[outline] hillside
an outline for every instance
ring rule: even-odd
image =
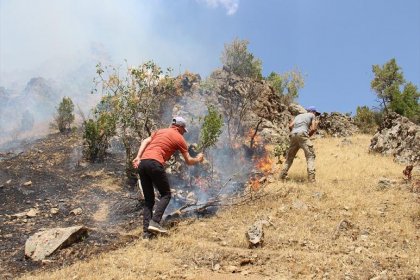
[[[419,235],[420,219],[418,173],[414,175],[412,184],[405,182],[402,175],[403,165],[396,164],[391,158],[368,153],[370,136],[358,135],[348,138],[321,138],[314,141],[316,152],[317,184],[306,184],[306,164],[301,150],[289,174],[291,180],[286,182],[277,181],[276,175],[269,177],[267,184],[245,203],[220,208],[215,215],[198,218],[185,218],[169,230],[171,235],[148,241],[132,237],[141,235],[141,218],[119,219],[118,232],[130,237],[128,243],[121,242],[121,238],[115,238],[119,244],[93,254],[82,255],[83,261],[67,261],[66,257],[77,256],[86,240],[64,250],[67,254],[59,253],[63,258],[52,258],[52,263],[47,262],[32,272],[22,275],[21,279],[418,279],[420,275],[420,252]],[[268,219],[273,225],[264,227],[265,239],[263,248],[249,249],[244,233],[257,219]],[[121,194],[130,192],[123,188],[105,190],[102,197],[112,196],[114,201]],[[111,166],[105,166],[100,177],[105,174],[110,181],[113,177]],[[77,174],[71,172],[69,177],[75,180],[83,175],[80,169]],[[91,172],[91,186],[99,186]],[[92,218],[85,217],[78,222],[93,222]],[[100,208],[88,213],[92,217],[95,213],[99,216]],[[91,195],[92,188],[85,188],[85,194]],[[73,182],[74,191],[82,188]],[[274,174],[278,173],[280,166],[275,166]],[[102,214],[113,213],[106,208]],[[109,183],[110,187],[118,183]]]

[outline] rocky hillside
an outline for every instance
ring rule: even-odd
[[[26,153],[1,161],[1,213],[2,278],[9,279],[19,274],[24,279],[66,279],[70,275],[75,279],[415,279],[419,277],[419,230],[420,226],[419,205],[419,174],[414,174],[411,181],[404,180],[402,172],[404,166],[395,163],[392,158],[367,153],[370,137],[357,135],[349,138],[321,138],[314,141],[317,157],[317,184],[306,184],[306,163],[300,151],[291,170],[289,182],[281,182],[276,180],[280,165],[273,165],[265,183],[257,190],[213,211],[184,217],[176,222],[167,223],[171,234],[149,241],[141,240],[141,218],[135,203],[129,203],[131,194],[135,194],[118,181],[121,170],[116,160],[103,165],[88,165],[64,160],[74,153],[68,148],[77,143],[75,137],[67,140],[53,137],[37,144]],[[72,224],[83,225],[90,228],[88,237],[82,241],[57,252],[42,262],[33,262],[23,257],[24,240],[39,229]],[[246,233],[259,221],[264,234],[262,246],[251,247]],[[35,216],[29,217],[27,212],[32,208],[39,210]],[[26,162],[26,173],[20,173],[19,168]],[[72,210],[82,208],[80,214],[71,214]],[[26,217],[13,216],[24,210]],[[57,207],[58,213],[50,212]]]

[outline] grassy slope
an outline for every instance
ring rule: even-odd
[[[418,198],[401,179],[403,167],[393,162],[391,158],[368,154],[369,136],[356,136],[351,138],[352,144],[342,146],[342,139],[319,139],[315,141],[318,184],[312,185],[300,181],[306,178],[306,164],[301,150],[290,172],[291,181],[285,183],[276,181],[263,189],[269,195],[243,205],[223,209],[214,217],[198,220],[185,220],[171,230],[171,235],[151,241],[142,240],[113,252],[101,255],[87,262],[81,262],[54,272],[40,272],[26,276],[22,279],[253,279],[323,279],[369,279],[378,275],[401,279],[420,277],[420,253],[418,228],[420,217]],[[270,217],[275,227],[264,227],[265,241],[263,248],[248,249],[244,233],[253,222],[260,217]],[[384,190],[378,190],[377,184],[380,177],[396,179],[401,183]],[[352,225],[337,232],[337,225],[344,219]]]

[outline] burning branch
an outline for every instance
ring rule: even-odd
[[[250,142],[250,147],[252,150],[254,143],[254,139],[257,134],[259,127],[263,120],[261,118],[258,122],[253,135],[252,136]]]

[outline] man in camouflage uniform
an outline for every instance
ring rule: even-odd
[[[315,120],[315,116],[319,114],[314,106],[311,106],[306,109],[307,113],[300,114],[295,117],[293,121],[289,125],[289,129],[291,130],[290,139],[290,146],[287,155],[286,161],[284,166],[280,174],[280,179],[286,179],[288,172],[299,149],[302,148],[304,152],[306,158],[307,164],[308,180],[311,182],[315,182],[315,152],[312,143],[309,138],[316,132],[318,122]]]

